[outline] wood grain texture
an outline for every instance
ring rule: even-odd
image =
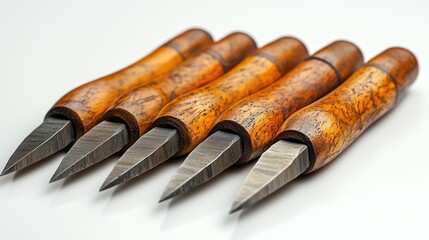
[[[295,113],[282,125],[277,140],[287,139],[304,143],[309,147],[310,158],[311,164],[307,172],[312,172],[322,167],[331,161],[353,142],[365,129],[395,106],[398,98],[403,92],[416,78],[418,71],[418,63],[413,54],[407,50],[399,48],[390,48],[374,58],[361,68],[339,87],[328,95],[316,102]]]
[[[164,75],[171,71],[182,63],[189,57],[206,48],[213,43],[211,36],[203,30],[197,29],[191,29],[177,36],[145,57],[133,64],[123,69],[111,74],[83,85],[75,89],[68,93],[59,100],[47,114],[46,117],[55,117],[66,118],[72,121],[74,127],[76,139],[85,133],[102,120],[103,115],[113,104],[116,100],[129,91]]]
[[[126,123],[130,132],[130,144],[134,143],[138,138],[148,130],[159,112],[168,102],[179,96],[204,85],[218,78],[231,68],[246,56],[255,50],[256,46],[254,42],[248,35],[241,33],[233,33],[214,44],[206,50],[188,61],[163,78],[145,85],[137,89],[131,91],[117,101],[115,107],[107,112],[105,119],[116,121],[120,121]]]
[[[340,41],[335,42],[320,50],[307,60],[300,64],[278,81],[266,88],[238,102],[223,113],[219,118],[212,131],[213,132],[220,130],[234,132],[240,136],[243,146],[243,156],[237,163],[244,163],[257,157],[264,151],[274,139],[283,122],[294,112],[318,99],[329,92],[341,83],[341,81],[361,65],[363,61],[363,56],[359,49],[354,45],[348,42]]]
[[[231,105],[241,99],[252,94],[276,81],[286,72],[290,70],[309,56],[306,47],[298,39],[287,37],[283,37],[259,49],[224,76],[205,86],[190,92],[177,98],[165,106],[159,114],[153,125],[156,126],[169,126],[178,129],[181,140],[179,145],[180,150],[177,155],[187,154],[206,138],[219,115]]]

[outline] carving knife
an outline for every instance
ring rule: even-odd
[[[357,138],[374,122],[393,108],[403,96],[405,91],[417,77],[418,71],[418,65],[417,60],[413,54],[404,48],[390,48],[375,57],[357,71],[339,87],[331,93],[313,104],[297,112],[284,122],[274,144],[264,153],[246,178],[234,203],[231,212],[250,206],[268,196],[300,175],[316,171],[333,160]]]
[[[205,48],[212,43],[212,39],[210,35],[204,31],[199,29],[191,29],[175,37],[145,57],[133,64],[112,74],[106,76],[83,85],[71,91],[61,98],[49,111],[46,116],[45,121],[28,136],[24,140],[10,158],[1,174],[4,175],[16,171],[41,160],[59,151],[69,145],[102,120],[102,117],[106,110],[121,96],[130,90],[159,77],[169,72],[175,68],[186,59],[197,52]]]

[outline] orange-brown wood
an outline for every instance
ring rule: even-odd
[[[243,154],[238,163],[244,163],[259,156],[269,145],[274,139],[281,125],[291,114],[321,97],[329,92],[337,86],[363,63],[363,57],[361,51],[354,45],[348,42],[342,41],[338,41],[327,46],[299,65],[279,80],[268,87],[238,102],[223,113],[219,118],[212,131],[213,132],[220,130],[227,131],[232,131],[240,136],[243,146]]]
[[[362,67],[334,91],[318,101],[302,109],[291,116],[282,126],[277,140],[287,139],[304,143],[308,146],[311,164],[307,172],[315,171],[330,162],[346,148],[370,125],[394,107],[398,99],[404,91],[415,79],[418,73],[418,64],[414,55],[407,50],[400,48],[391,48],[377,56]]]
[[[145,57],[133,64],[125,68],[114,73],[88,83],[77,88],[68,93],[59,100],[47,114],[46,117],[54,116],[71,120],[74,126],[76,139],[85,133],[102,120],[103,114],[112,106],[115,101],[127,92],[146,83],[162,76],[171,71],[182,63],[189,57],[206,48],[213,43],[211,36],[205,31],[198,29],[191,29],[177,36]]]
[[[180,143],[180,152],[176,155],[182,155],[190,152],[207,137],[217,118],[224,111],[231,105],[237,101],[269,85],[280,78],[284,73],[289,71],[309,56],[306,48],[303,43],[294,38],[286,37],[277,40],[259,49],[222,77],[211,83],[205,86],[190,92],[177,98],[164,107],[154,122],[153,126],[170,126],[178,129],[181,140]]]
[[[159,80],[145,85],[137,89],[131,91],[118,100],[115,107],[106,113],[106,119],[125,122],[129,128],[130,132],[130,145],[134,142],[143,134],[147,131],[159,112],[168,102],[181,95],[206,84],[218,78],[235,65],[256,48],[256,44],[248,35],[241,33],[233,33],[213,45],[206,50],[173,71],[168,75]]]

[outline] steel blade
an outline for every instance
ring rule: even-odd
[[[230,212],[232,213],[246,207],[248,207],[263,199],[303,173],[310,165],[307,145],[281,140],[272,145],[267,151],[262,154],[259,160],[251,170],[244,182]]]
[[[61,150],[74,141],[74,132],[72,124],[69,120],[54,118],[48,118],[29,135],[22,142],[11,156],[1,174],[4,175],[21,169],[39,161]]]
[[[238,161],[242,155],[242,144],[239,136],[235,134],[221,131],[217,131],[196,147],[189,155],[173,176],[162,194],[161,201],[171,198],[188,191],[208,181]]]
[[[128,130],[125,124],[107,121],[103,121],[80,138],[66,155],[60,164],[50,181],[53,182],[76,173],[85,169],[101,161],[119,151],[128,143],[129,139],[128,135]]]
[[[131,146],[119,160],[99,190],[101,191],[129,180],[137,176],[142,174],[160,164],[170,158],[179,151],[179,138],[177,130],[165,128],[155,127],[139,138],[137,142]]]

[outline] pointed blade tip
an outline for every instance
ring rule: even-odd
[[[242,188],[231,209],[230,214],[241,209],[250,207],[264,199],[280,188],[282,187],[300,175],[307,169],[309,164],[307,146],[298,143],[294,143],[282,140],[274,144],[263,154],[247,176],[242,186]],[[284,166],[276,171],[270,178],[258,183],[259,187],[255,188],[255,184],[251,177],[258,179],[265,179],[260,176],[256,178],[253,174],[260,175],[262,172],[273,172],[274,168],[268,170],[272,171],[267,171],[267,166],[272,167],[278,167],[279,157],[280,156],[281,161]],[[274,181],[277,177],[284,177],[285,179],[283,184],[267,194],[262,194]],[[242,191],[246,186],[251,188],[251,194]],[[286,155],[284,149],[290,149]],[[255,172],[255,168],[256,169],[262,170],[258,172]],[[278,159],[275,161],[272,159]],[[285,161],[289,159],[289,161]]]
[[[170,199],[187,192],[190,190],[194,189],[192,188],[186,188],[187,185],[191,185],[189,183],[192,179],[194,177],[189,178],[184,181],[177,184],[177,181],[174,181],[174,175],[172,178],[165,188],[163,193],[159,202],[166,201],[164,200]],[[179,171],[178,169],[176,173]]]
[[[99,190],[100,192],[106,190],[115,186],[121,183],[114,181],[116,180],[111,181],[107,181],[107,178],[106,180],[102,185]]]
[[[171,199],[180,194],[181,193],[177,193],[174,191],[168,191],[167,193],[165,190],[161,197],[159,201],[159,203],[163,202],[167,200]]]
[[[242,208],[246,208],[245,207],[243,203],[238,204],[240,203],[234,203],[229,212],[229,214],[232,214],[238,211],[244,209]]]
[[[0,174],[0,178],[2,176],[4,176],[13,172],[16,171],[16,170],[10,167],[8,169],[6,166]]]
[[[69,157],[69,153],[71,152],[68,152],[65,157],[61,160],[60,164],[53,175],[50,180],[50,183],[57,181],[72,175],[80,171],[80,170],[73,169],[75,168],[74,166],[76,165],[63,166],[66,165],[68,161],[67,158]]]
[[[171,198],[165,197],[161,197],[158,202],[159,203],[161,203]]]
[[[99,192],[105,191],[106,190],[110,188],[111,187],[103,185],[99,188]]]
[[[239,136],[235,134],[227,133],[222,131],[218,131],[210,136],[197,146],[187,157],[170,180],[161,197],[162,201],[167,199],[172,198],[187,192],[209,181],[238,161],[241,156],[242,156],[241,143]],[[201,158],[202,154],[208,152],[211,154],[207,157]],[[218,166],[215,172],[213,167],[216,163]],[[187,178],[176,177],[180,175],[185,175]],[[213,149],[214,143],[218,143],[217,147]],[[219,164],[220,161],[223,164]]]
[[[61,179],[59,177],[57,180],[57,176],[55,176],[51,177],[51,179],[49,181],[49,183],[52,183],[57,181]]]
[[[63,149],[74,141],[74,130],[71,121],[62,119],[49,117],[26,137],[17,148],[8,161],[6,166],[0,176],[2,176],[12,172],[20,170],[41,160]]]
[[[111,173],[116,172],[121,172],[111,178],[114,183],[112,186],[118,185],[126,182],[136,177],[145,173],[169,159],[176,153],[179,151],[177,141],[178,143],[178,130],[155,127],[142,136],[124,153],[115,165]],[[132,167],[128,167],[124,170],[119,167],[122,164]],[[162,156],[157,158],[153,157],[157,155],[157,152],[160,152]],[[173,145],[173,147],[168,147],[168,145]],[[135,153],[143,153],[140,155]],[[105,181],[111,176],[109,175]]]
[[[174,183],[175,182],[171,180],[170,181],[162,194],[160,202],[161,201],[165,201],[165,200],[173,198],[184,193],[192,189],[189,189],[183,188],[187,183],[189,181],[186,181],[178,185],[172,183]],[[172,188],[171,185],[173,185],[174,186]]]
[[[121,184],[129,180],[126,175],[128,171],[123,172],[120,174],[116,174],[114,173],[118,171],[115,171],[118,163],[116,163],[116,164],[109,175],[107,177],[100,188],[100,191],[103,191],[110,188]]]
[[[103,185],[99,188],[99,192],[101,192],[106,190],[110,187]]]
[[[56,171],[62,170],[62,172],[54,175],[53,179],[55,179],[55,175],[60,175],[57,180],[73,175],[94,165],[104,160],[108,157],[119,151],[128,143],[128,131],[124,124],[115,122],[103,121],[94,127],[77,141],[70,150],[64,157]],[[105,152],[107,148],[109,151]]]
[[[173,192],[169,192],[167,195],[167,193],[163,193],[159,201],[158,202],[160,203],[165,201],[168,200],[172,199],[180,194],[181,193],[178,193],[174,191]]]
[[[0,174],[0,176],[3,176],[19,170],[23,168],[24,167],[18,168],[16,164],[16,163],[14,164],[10,164],[12,165],[6,164],[6,165]],[[7,161],[9,162],[12,160],[10,159]],[[18,163],[20,161],[19,159]]]
[[[67,172],[65,171],[59,172],[57,170],[51,178],[49,182],[50,183],[52,183],[60,180],[64,178],[65,178],[71,174],[67,174]]]

